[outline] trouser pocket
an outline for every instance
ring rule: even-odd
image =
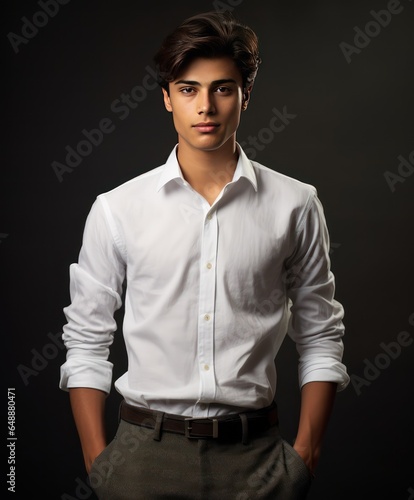
[[[117,443],[116,436],[95,459],[92,465],[88,476],[88,480],[91,487],[101,499],[100,492],[107,487],[107,485],[117,466],[121,465],[118,455],[114,449],[115,449]]]
[[[306,465],[302,458],[294,448],[287,441],[282,439],[286,464],[287,469],[291,471],[292,477],[296,477],[300,484],[306,484],[310,485],[314,477],[312,473]]]

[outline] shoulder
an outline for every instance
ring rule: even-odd
[[[156,188],[160,173],[162,172],[164,165],[161,165],[143,173],[105,192],[101,193],[97,196],[97,199],[105,202],[112,206],[121,206],[132,200],[144,199],[150,197]]]
[[[274,200],[278,200],[284,204],[305,205],[309,203],[317,197],[317,190],[315,186],[297,179],[281,173],[255,161],[250,161],[253,167],[256,175],[258,186],[258,190],[262,192],[265,196],[269,196]]]

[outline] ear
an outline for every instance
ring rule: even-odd
[[[167,92],[163,87],[162,89],[164,100],[164,104],[167,111],[172,112],[172,107],[170,98]]]
[[[248,109],[247,108],[249,102],[252,89],[252,86],[249,87],[243,90],[242,110]]]

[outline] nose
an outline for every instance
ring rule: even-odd
[[[207,114],[209,115],[214,114],[215,110],[214,99],[213,95],[208,91],[204,91],[206,92],[201,92],[199,93],[198,106],[198,113],[199,115],[203,114]]]

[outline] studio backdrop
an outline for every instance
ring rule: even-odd
[[[2,5],[3,90],[1,190],[0,205],[1,312],[4,428],[7,462],[1,490],[11,498],[74,499],[95,498],[89,487],[67,393],[59,389],[60,367],[67,356],[60,337],[65,320],[63,308],[69,304],[69,265],[77,261],[86,217],[97,195],[164,163],[177,140],[170,114],[166,112],[155,76],[153,57],[164,35],[189,15],[211,10],[229,10],[258,33],[262,60],[248,109],[243,115],[237,138],[249,157],[277,171],[315,186],[323,204],[331,239],[331,262],[336,281],[336,296],[345,308],[344,360],[352,382],[338,394],[309,500],[347,500],[351,499],[402,500],[414,499],[413,422],[412,418],[414,334],[413,265],[414,163],[413,108],[414,70],[414,4],[409,0],[329,1],[278,1],[228,0],[164,2],[41,0],[12,2]],[[295,345],[287,337],[277,358],[280,425],[286,439],[293,441],[298,424],[299,394]],[[126,370],[121,307],[116,316],[118,327],[110,357],[114,364],[114,380]],[[113,389],[107,400],[108,438],[115,434],[120,395]]]

